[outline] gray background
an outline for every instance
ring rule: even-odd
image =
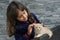
[[[18,1],[22,3],[27,6],[27,7],[30,11],[31,12],[35,13],[37,17],[40,21],[44,23],[44,26],[46,26],[51,29],[52,28],[56,27],[56,25],[60,25],[60,17],[59,19],[60,15],[60,0],[16,0],[14,1]],[[6,11],[7,7],[12,0],[0,0],[0,40],[14,40],[14,36],[13,35],[10,39],[8,36],[6,32]],[[60,37],[56,37],[59,38],[60,38]],[[58,33],[57,35],[59,35]],[[56,38],[56,40],[57,40],[57,39]]]

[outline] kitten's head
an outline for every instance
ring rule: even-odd
[[[35,37],[39,37],[39,33],[40,34],[43,27],[43,24],[41,23],[42,24],[38,23],[34,25]]]
[[[41,30],[39,29],[43,28],[43,23],[39,24],[38,22],[36,25],[35,23],[34,29],[37,30]]]

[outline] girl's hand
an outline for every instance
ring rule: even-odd
[[[33,26],[34,28],[35,23],[32,24],[31,23],[28,27],[28,31],[27,34],[30,35],[32,31]]]

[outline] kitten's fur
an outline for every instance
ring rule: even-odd
[[[49,38],[51,38],[53,34],[51,30],[46,27],[43,27],[43,24],[41,24],[37,23],[37,25],[36,23],[34,27],[35,31],[35,37],[34,38],[40,37],[44,34],[48,34]]]

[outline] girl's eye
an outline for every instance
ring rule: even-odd
[[[19,18],[23,17],[22,16],[22,15],[18,17]]]
[[[24,12],[23,14],[25,14]]]

